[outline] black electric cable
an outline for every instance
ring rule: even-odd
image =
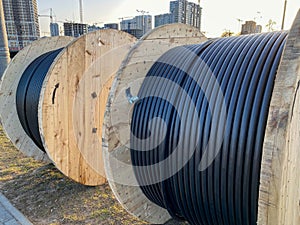
[[[144,81],[139,93],[139,100],[134,107],[131,125],[132,136],[137,138],[131,138],[131,155],[135,173],[144,193],[151,201],[168,210],[173,217],[186,220],[190,223],[208,225],[223,224],[252,225],[256,224],[258,203],[258,191],[263,138],[265,130],[269,105],[275,77],[287,35],[284,31],[274,33],[254,35],[212,40],[203,44],[175,48],[164,54],[153,66],[147,75],[153,82]],[[162,118],[167,127],[166,136],[162,143],[139,142],[139,138],[144,140],[153,135],[153,141],[160,140],[160,132],[164,126],[160,123],[154,123],[149,133],[149,122],[156,117]],[[176,148],[175,160],[156,171],[152,166],[172,156]],[[207,146],[216,156],[215,160],[210,164],[209,154],[202,159]],[[203,172],[199,170],[200,160],[207,164],[207,168]],[[223,103],[227,111],[225,122],[220,107]],[[182,90],[169,87],[168,80],[177,84]],[[163,180],[165,174],[169,174],[175,167],[179,171]],[[172,104],[156,96],[165,96],[172,99]],[[217,149],[218,145],[218,138],[223,138],[221,149]],[[152,146],[158,146],[148,151],[137,151],[141,149],[148,149]],[[180,146],[181,134],[184,138]],[[195,141],[199,140],[196,145],[192,146]],[[185,50],[190,50],[190,56]],[[191,110],[195,104],[196,110]],[[177,150],[178,145],[183,148]],[[190,102],[185,96],[189,96]],[[153,184],[153,180],[158,181]]]
[[[167,190],[162,192],[167,194],[165,199],[166,205],[171,205],[172,203],[172,199],[174,198],[170,198],[168,195],[169,193],[168,189],[169,185],[167,184],[170,182],[162,182],[162,190]],[[193,87],[197,87],[195,84],[195,82],[192,82],[192,79],[188,79],[188,82],[187,80],[184,88],[186,89],[188,88],[191,90],[196,91],[198,90]],[[197,47],[196,51],[194,52],[190,52],[193,54],[189,54],[193,57],[191,58],[195,58],[194,55],[198,55],[199,54],[206,49],[205,46],[201,46],[201,48]],[[172,122],[171,120],[172,127],[174,128],[174,124],[178,123],[179,121],[175,119],[174,117]],[[188,75],[191,72],[189,68],[187,68],[186,71],[183,72]],[[193,45],[190,49],[191,51],[194,46]],[[174,142],[173,145],[176,146],[176,142]],[[169,154],[172,152],[170,151],[167,153]],[[162,168],[167,170],[169,168]],[[207,44],[209,45],[210,43],[208,42]],[[172,146],[169,148],[172,149]],[[173,183],[172,179],[171,182],[172,183]],[[192,201],[194,200],[196,199],[192,199]],[[178,165],[174,165],[177,166],[178,168]],[[180,52],[179,55],[181,55]],[[179,101],[180,97],[178,100]],[[178,196],[177,199],[179,198]],[[192,219],[194,219],[193,217]],[[173,133],[174,135],[174,132]],[[182,212],[182,209],[181,210]]]
[[[181,180],[182,182],[182,179],[187,181],[189,181],[184,183],[184,185],[181,189],[181,190],[180,194],[184,196],[184,192],[188,194],[184,204],[186,204],[190,205],[190,208],[194,208],[193,213],[200,216],[200,212],[203,211],[203,208],[199,209],[199,207],[194,207],[192,206],[199,205],[195,202],[197,199],[195,196],[195,192],[191,190],[194,185],[189,184],[195,180],[193,178],[189,178],[191,177],[193,173],[190,173],[190,170],[193,170],[194,167],[192,165],[193,160],[190,160],[187,165],[183,169],[182,174],[178,174],[177,176],[177,180]],[[187,79],[184,88],[192,99],[194,99],[194,96],[198,96],[199,94],[199,88],[197,91],[196,84],[196,80],[191,79]],[[181,98],[180,103],[181,101],[180,107],[184,108],[184,110],[189,110],[190,106],[186,104],[184,98]],[[187,74],[192,74],[199,66],[196,61],[192,66],[191,71]],[[197,114],[197,112],[196,112],[192,113],[188,113],[188,117],[187,120],[191,120],[190,119],[189,117],[193,117],[195,113]],[[187,215],[190,211],[190,209],[184,209],[184,215]],[[185,124],[184,130],[189,129],[189,127],[186,127],[188,123],[182,123]],[[190,132],[193,133],[197,134],[197,128]],[[186,149],[190,150],[190,146],[188,142],[182,145],[188,145],[189,147]],[[200,219],[198,218],[192,217],[190,216],[193,220],[197,221]],[[213,52],[214,53],[215,53],[221,50],[216,48]],[[213,58],[213,56],[209,54],[206,54],[206,56],[210,56],[210,58]],[[187,141],[188,137],[186,137],[182,140]],[[221,47],[220,45],[221,48],[226,47],[226,43]],[[181,161],[181,164],[183,164],[183,161]],[[193,78],[196,79],[196,77]],[[190,153],[187,154],[190,155]],[[200,63],[201,65],[201,60]]]
[[[180,201],[186,203],[184,204],[180,204],[181,208],[180,208],[182,213],[184,217],[188,218],[191,221],[193,221],[197,218],[195,218],[190,214],[193,214],[194,209],[191,203],[193,201],[189,201],[190,197],[189,195],[185,195],[184,193],[190,193],[185,190],[186,188],[184,184],[185,183],[178,180],[184,179],[184,176],[183,171],[179,171],[176,176],[171,177],[174,179],[173,182],[182,184],[182,185],[175,186],[175,188],[179,187],[178,188],[175,192],[177,194],[177,198],[181,200]],[[184,73],[186,73],[185,79],[183,80],[182,87],[190,96],[191,89],[193,85],[190,84],[195,83],[189,76],[190,72],[188,71],[184,71]],[[190,115],[186,112],[190,107],[190,105],[186,102],[182,94],[178,99],[178,108],[183,110],[182,111],[182,115]],[[182,155],[178,155],[178,157],[176,160],[177,164],[175,164],[175,167],[178,168],[184,166],[184,164],[183,159],[186,158]],[[187,116],[182,118],[177,117],[179,123],[184,120],[188,120]],[[185,130],[186,130],[186,126],[181,126],[180,129]],[[187,125],[185,124],[187,123],[183,122],[180,124]],[[183,137],[183,141],[187,140]],[[188,133],[184,133],[185,136]],[[195,58],[192,53],[193,58]],[[185,205],[185,207],[181,206]],[[182,150],[181,153],[183,153]],[[192,91],[194,90],[193,88]]]
[[[153,79],[149,79],[147,84],[154,87],[156,86],[158,81]],[[146,174],[140,173],[138,176],[138,178],[142,180],[142,181],[146,179],[144,178],[148,176],[148,174]],[[140,112],[145,118],[149,118],[149,112],[142,111]],[[144,134],[145,138],[147,135],[147,128],[148,124],[145,124],[145,127],[142,127],[143,132],[145,129],[146,134]],[[152,188],[157,189],[157,187],[153,185],[153,186],[150,187],[149,192],[150,193],[154,192],[153,191]],[[168,65],[163,65],[163,71],[167,71],[168,67]],[[152,159],[151,155],[147,154],[146,160],[150,158],[151,157]],[[150,89],[145,89],[146,93],[145,93],[148,97],[149,93],[146,91]],[[160,100],[159,99],[155,99],[154,104],[159,104],[155,102]],[[157,204],[164,204],[160,202],[159,203],[157,202]],[[142,89],[144,89],[143,85],[141,88]],[[153,70],[155,70],[155,67],[153,67]],[[158,95],[154,93],[154,96]],[[143,146],[139,146],[139,148],[141,147],[145,147]],[[147,101],[146,99],[146,105],[147,103],[148,99]],[[144,159],[139,159],[140,161]],[[140,115],[139,113],[138,117]],[[169,67],[170,69],[170,66]],[[150,72],[151,74],[151,71]],[[150,82],[152,83],[149,83]]]
[[[233,69],[238,58],[242,52],[242,50],[247,43],[248,43],[251,38],[249,37],[245,39],[241,37],[233,42],[229,48],[231,49],[223,63],[221,61],[221,67],[219,73],[222,78],[219,82],[220,82],[220,88],[227,93],[231,91],[229,83],[231,73]],[[222,191],[226,192],[226,185],[222,185],[222,178],[221,174],[224,170],[224,168],[221,168],[221,163],[219,162],[223,156],[223,152],[221,148],[220,153],[216,158],[214,165],[214,185],[217,186],[213,189],[220,192],[215,193],[216,197],[216,205],[217,215],[222,215],[222,224],[229,224],[229,221],[227,213],[222,213],[227,211],[226,204],[227,199],[225,194],[225,200],[222,196]],[[213,98],[212,102],[214,102],[216,97]],[[215,104],[220,104],[220,102],[215,102]]]
[[[40,134],[39,130],[38,119],[38,106],[39,102],[40,94],[45,77],[50,67],[57,56],[63,49],[59,49],[54,51],[48,52],[42,55],[33,61],[26,69],[22,75],[17,88],[16,97],[16,103],[17,113],[21,124],[27,134],[42,151],[45,151],[43,145]]]
[[[216,78],[220,84],[223,79],[222,73],[218,72],[220,69],[221,65],[225,65],[223,64],[227,62],[223,60],[225,56],[228,60],[229,49],[230,50],[234,49],[232,45],[238,41],[234,41],[236,42],[229,42],[230,45],[226,48],[226,49],[221,55],[218,60],[214,60],[217,62],[214,66],[213,63],[210,67],[212,73],[217,75]],[[206,99],[207,97],[211,98],[210,102],[210,106],[213,106],[214,101],[213,99],[215,95],[217,92],[218,87],[215,85],[213,87],[214,79],[209,79],[208,87],[212,87],[210,88],[209,88],[205,91],[206,95]],[[209,201],[213,201],[213,196],[212,187],[214,184],[208,180],[204,179],[204,182],[207,181],[207,189],[209,193]],[[201,110],[209,110],[208,108],[207,101],[204,101],[201,106]],[[215,210],[219,207],[216,205],[210,205],[210,209],[213,214],[216,215],[216,214]],[[221,219],[219,214],[216,221],[218,222],[213,222],[214,224],[217,223],[219,224],[222,223],[222,217]],[[207,121],[210,119],[204,119],[202,121]],[[211,63],[207,61],[207,65]],[[205,113],[202,115],[206,115]]]
[[[243,206],[241,210],[243,224],[248,225],[250,221],[249,216],[250,210],[250,206],[249,201],[250,195],[245,197],[245,193],[249,193],[250,174],[252,170],[252,167],[258,166],[257,163],[252,163],[252,156],[255,150],[253,147],[255,139],[254,135],[257,128],[258,117],[260,113],[258,109],[260,108],[263,98],[264,92],[249,92],[245,100],[245,105],[242,116],[243,120],[241,126],[243,127],[246,123],[248,128],[246,132],[241,132],[241,135],[245,135],[244,140],[244,148],[243,165],[241,169],[242,173],[240,180],[242,180],[243,190],[242,196],[240,203]],[[256,89],[261,90],[261,87],[265,87],[270,73],[270,69],[272,64],[270,62],[274,62],[275,55],[278,51],[278,48],[281,43],[283,38],[280,38],[278,34],[278,36],[274,35],[269,41],[263,51],[269,53],[265,55],[262,54],[257,63],[248,89]]]
[[[218,41],[213,44],[217,46],[218,46],[213,52],[213,54],[206,60],[205,58],[203,59],[205,63],[204,67],[206,63],[211,65],[209,69],[213,72],[221,59],[221,57],[216,56],[220,54],[218,53],[226,54],[226,50],[230,44],[230,43],[227,39],[223,39],[225,40],[225,42],[221,44],[222,43],[216,44],[221,41]],[[211,80],[212,76],[204,76],[205,79],[203,83],[207,83],[207,85],[202,85],[203,92],[205,93],[205,98],[202,99],[208,99],[210,95],[211,94],[209,90],[211,90],[212,83]],[[218,223],[219,217],[218,219],[215,215],[215,209],[214,205],[208,204],[208,209],[207,209],[214,223]],[[204,201],[209,201],[210,191],[211,193],[212,189],[208,188],[206,190],[205,188],[205,192],[209,194],[205,195],[207,194],[203,194],[209,198],[205,199]],[[187,175],[189,173],[189,169],[188,167],[184,167],[183,172],[184,170]],[[189,193],[189,191],[184,191],[187,192],[189,195],[194,196],[193,192]],[[203,102],[202,100],[202,105],[206,103],[207,101],[205,100]],[[204,70],[208,70],[208,68],[204,68]],[[187,185],[193,185],[192,183]],[[196,77],[198,76],[194,76],[197,81]],[[180,183],[183,183],[181,180]],[[200,107],[201,109],[202,111],[202,107]],[[187,186],[186,182],[184,182]],[[201,67],[202,66],[198,67],[201,68]],[[190,180],[193,181],[193,179]],[[202,130],[200,133],[201,134]]]
[[[183,81],[184,83],[185,71],[183,71],[177,70],[178,74],[179,73],[180,77],[180,83],[178,79],[174,82],[179,82],[179,83],[181,86]],[[183,67],[188,67],[188,65],[186,65],[186,63],[189,64],[191,59],[188,57],[185,58],[185,64],[184,62]],[[176,95],[176,100],[178,103],[180,96],[179,94],[177,97]],[[164,110],[164,106],[162,104],[161,108],[161,112],[165,111]],[[167,148],[169,147],[162,145],[164,146],[160,146],[160,148]],[[166,106],[165,110],[166,110],[165,112],[171,111],[166,109],[168,109]],[[181,201],[181,197],[179,200],[177,197],[177,201]],[[171,93],[170,94],[174,95],[171,90]],[[167,201],[167,198],[163,199],[166,201]],[[182,209],[178,209],[181,211],[182,213]],[[168,106],[168,104],[164,104],[167,106]],[[160,124],[159,123],[156,125],[160,125]],[[178,54],[179,56],[182,54]],[[176,125],[176,121],[174,121],[175,123]],[[175,128],[178,126],[173,127]],[[192,210],[191,208],[188,209]],[[168,117],[165,118],[168,119]],[[159,126],[159,128],[160,130],[160,126]],[[191,55],[190,53],[189,55]],[[176,118],[178,118],[177,116]],[[162,186],[161,187],[162,189]]]
[[[236,38],[236,40],[229,40],[228,38],[229,45],[226,49],[221,51],[216,58],[219,60],[213,59],[217,62],[214,64],[207,61],[207,63],[212,73],[212,75],[209,81],[207,91],[205,91],[206,97],[210,99],[209,103],[208,101],[203,102],[202,107],[201,105],[201,110],[206,110],[207,114],[209,119],[205,119],[206,125],[204,128],[204,138],[207,138],[207,141],[204,140],[204,144],[208,143],[208,139],[210,135],[210,130],[216,130],[215,126],[217,121],[212,121],[212,116],[213,112],[208,113],[208,111],[215,110],[215,98],[219,88],[218,85],[215,85],[216,81],[221,84],[223,79],[223,75],[220,71],[221,66],[226,63],[225,59],[228,58],[228,54],[230,50],[234,47],[232,46],[240,39]],[[217,192],[214,188],[214,179],[210,178],[214,177],[213,172],[214,167],[215,163],[209,167],[203,177],[207,185],[206,187],[208,198],[208,203],[210,207],[211,214],[216,218],[216,221],[213,221],[213,224],[223,224],[223,220],[220,213],[217,213],[218,204],[214,204],[215,200],[214,199]],[[214,151],[213,147],[208,146],[210,151]],[[210,129],[205,132],[205,128]],[[216,161],[219,158],[217,157]]]
[[[235,216],[236,224],[243,224],[241,210],[242,212],[242,207],[248,207],[247,205],[243,205],[241,199],[243,190],[241,189],[242,185],[243,161],[244,152],[246,137],[245,133],[247,132],[249,122],[247,117],[243,119],[243,111],[246,106],[247,108],[246,98],[248,94],[252,94],[255,92],[249,89],[251,82],[252,77],[257,77],[255,73],[257,66],[259,70],[262,64],[259,61],[260,57],[264,57],[268,52],[263,51],[268,43],[269,39],[272,37],[272,33],[266,35],[256,48],[254,53],[251,58],[250,62],[247,66],[247,70],[244,74],[243,79],[240,90],[238,96],[236,110],[235,119],[233,125],[233,135],[235,139],[236,148],[235,149],[235,167],[234,171],[232,171],[235,175],[234,188],[233,192],[235,196],[234,201]],[[260,90],[252,89],[258,91]]]
[[[189,197],[188,201],[193,203],[194,204],[200,199],[198,198],[194,198],[193,193],[195,193],[195,191],[191,190],[193,188],[187,186],[194,186],[193,183],[193,179],[191,178],[192,174],[189,174],[189,170],[193,170],[194,167],[191,162],[195,161],[194,160],[190,160],[190,161],[186,167],[184,167],[184,173],[183,177],[185,186],[182,192],[185,192]],[[199,89],[198,92],[193,90],[193,89],[197,90],[197,85],[195,89],[192,84],[187,83],[187,86],[190,86],[189,94],[192,91],[191,95],[194,100],[196,98],[195,97],[199,96]],[[198,212],[195,214],[200,216],[197,219],[196,217],[197,221],[206,221],[206,218],[202,217],[200,212],[204,210],[203,209],[202,205],[204,204],[199,203],[200,209],[194,209],[194,211]],[[203,66],[203,62],[200,61],[200,65],[199,63],[196,63],[192,66],[194,67],[191,72],[191,74],[195,73],[194,69],[202,68],[200,67]],[[208,56],[211,60],[215,59],[215,55],[210,55],[209,52],[204,55]],[[191,133],[196,135],[198,131],[198,129],[194,129]],[[220,51],[219,49],[215,49],[215,50],[210,52],[215,54]],[[201,88],[205,88],[205,84],[204,86],[202,83]],[[192,182],[192,184],[188,184],[188,180]],[[225,45],[221,47],[226,47],[226,45]],[[199,84],[199,80],[195,80],[198,82]],[[189,145],[188,141],[186,144]],[[194,78],[196,79],[196,75]],[[188,169],[186,168],[190,168],[190,169]],[[196,113],[198,112],[193,112]],[[190,113],[189,116],[191,115]],[[196,127],[191,127],[194,128]]]
[[[220,112],[216,108],[216,104],[221,102],[217,102],[219,94],[218,89],[222,87],[222,89],[225,93],[226,89],[226,80],[224,74],[224,68],[229,66],[228,64],[232,58],[232,54],[236,52],[237,48],[240,47],[243,38],[239,37],[234,41],[230,41],[228,47],[224,50],[219,59],[215,67],[209,66],[213,74],[216,74],[216,80],[220,83],[220,87],[214,84],[214,79],[210,79],[210,86],[214,85],[212,89],[209,97],[210,99],[210,107],[209,109],[206,102],[206,110],[216,110],[216,114]],[[209,202],[215,202],[215,204],[210,204],[211,210],[217,218],[217,224],[224,224],[223,219],[221,212],[221,207],[220,198],[218,190],[219,190],[220,176],[218,166],[215,170],[215,167],[220,165],[217,163],[213,164],[214,167],[209,168],[207,176],[209,178],[214,177],[214,179],[207,179],[207,186],[208,184],[207,190],[209,190]],[[217,162],[220,158],[221,152],[220,153],[215,160]],[[213,131],[218,129],[216,127],[212,127]],[[212,125],[217,125],[216,121]],[[201,108],[204,109],[204,107]]]
[[[165,105],[161,102],[163,100],[159,98],[155,98],[155,99],[153,102],[155,103],[151,105],[151,108],[155,109],[155,111],[147,111],[145,112],[146,114],[145,118],[150,118],[149,120],[155,116],[152,115],[158,115],[158,110],[161,110],[161,106],[161,105]],[[151,154],[141,160],[146,160],[148,164],[152,163],[149,161],[149,159],[153,161],[158,162],[155,152],[156,151],[153,151],[149,153]],[[167,72],[173,68],[166,64],[164,64],[164,69],[161,71],[164,71],[165,74],[174,74],[174,72],[168,73]],[[164,83],[164,88],[163,88],[160,90],[155,89],[157,90],[153,93],[153,96],[158,96],[158,95],[160,91],[164,91],[166,90],[166,86]],[[155,81],[153,85],[153,87],[157,86],[160,81],[157,79],[151,79],[150,77],[150,81]],[[147,126],[142,130],[145,132],[147,132],[148,128],[147,130],[148,123]],[[160,189],[158,185],[153,185],[156,189]],[[141,148],[149,148],[149,146],[141,146]],[[157,173],[158,171],[153,170],[150,172],[154,173]],[[151,176],[151,173],[149,174],[148,172],[147,176]],[[154,134],[149,134],[149,136],[153,135]],[[153,129],[157,129],[155,126]],[[160,107],[154,107],[156,106],[160,106]],[[163,203],[164,202],[160,203],[163,204]]]
[[[142,173],[141,173],[137,176],[139,180],[143,182],[148,179],[149,179],[148,174]],[[158,189],[155,185],[149,187],[148,193],[151,197],[152,196],[154,195],[151,193],[155,193]],[[154,197],[153,197],[156,203],[161,206],[162,204],[163,206],[163,202],[160,201],[160,199],[155,198],[155,194]],[[149,84],[150,86],[154,86],[156,85],[155,80],[150,80],[154,83]],[[139,158],[144,155],[140,154],[138,154],[138,160],[141,161],[143,161]],[[140,114],[137,115],[143,114],[144,116],[145,112],[146,111],[140,111]],[[149,155],[150,154],[149,151],[146,157],[146,158],[150,158]],[[148,115],[145,115],[145,120],[146,118],[148,121]],[[147,104],[148,102],[148,100],[145,100],[147,101],[143,104]],[[144,124],[144,126],[148,127],[148,124]],[[147,129],[147,128],[142,127],[142,130]],[[156,104],[156,101],[154,101],[153,104]],[[143,87],[140,88],[143,89]],[[146,91],[148,90],[147,88]],[[154,67],[153,69],[155,69]],[[143,138],[142,136],[141,138]],[[159,197],[161,197],[160,195]],[[165,71],[165,68],[164,69]],[[154,189],[156,190],[153,190]]]
[[[237,51],[234,49],[235,53],[231,58],[229,63],[224,63],[222,70],[225,74],[225,76],[221,85],[222,89],[226,88],[225,96],[224,97],[227,105],[229,103],[231,98],[233,89],[235,86],[236,79],[236,74],[241,64],[240,62],[244,57],[247,52],[252,45],[255,39],[251,38],[251,36],[247,36],[249,37],[244,39],[240,44],[238,41],[237,45],[240,46]],[[227,190],[227,179],[228,173],[227,175],[228,156],[227,152],[222,149],[227,149],[228,145],[228,136],[230,136],[230,130],[226,132],[226,129],[224,135],[224,141],[220,153],[221,162],[220,163],[220,177],[215,177],[215,179],[220,179],[220,199],[222,207],[222,211],[223,219],[224,224],[230,224],[229,219],[228,203]],[[227,122],[226,127],[231,128],[228,125],[228,119]]]
[[[177,65],[177,67],[184,68],[189,68],[189,64],[190,64],[193,57],[192,58],[190,53],[189,55],[189,51],[194,51],[196,47],[197,46],[192,46],[192,49],[189,49],[187,52],[189,56],[190,57],[185,58],[182,58],[186,60],[182,60],[180,57],[178,62],[182,61],[184,61],[182,67],[181,65]],[[164,111],[165,112],[167,113],[165,117],[168,122],[168,119],[172,113],[170,110],[166,110],[168,109],[168,104],[165,104],[165,101],[163,105],[162,104],[162,108],[161,115]],[[178,82],[181,84],[184,80],[185,74],[180,71],[182,70],[177,70],[178,75],[179,75],[177,80],[174,81],[177,83],[179,83]],[[173,92],[168,91],[169,93],[168,95],[176,98],[177,102],[179,97],[180,96],[174,96]],[[162,147],[161,145],[160,148],[168,148],[167,143],[162,143]],[[162,161],[165,157],[164,155],[162,159],[159,155],[159,157]],[[167,201],[168,201],[165,195],[164,202]],[[194,209],[189,206],[189,210],[193,210]],[[156,129],[160,130],[161,128],[160,126]],[[181,198],[177,201],[182,201],[182,198]],[[172,64],[170,65],[173,67],[174,67]],[[163,183],[162,185],[161,183],[161,189],[162,187]],[[158,124],[156,125],[160,125],[162,124]],[[162,95],[165,96],[165,94]],[[181,211],[183,210],[181,209],[180,209]],[[173,210],[168,210],[171,211]],[[170,79],[169,77],[168,79]],[[180,83],[179,80],[180,79]],[[168,97],[167,98],[168,100]]]
[[[162,92],[161,91],[165,92],[166,90],[166,88],[161,89],[163,90],[156,90],[156,92],[151,94],[155,94],[153,95],[156,96],[158,95],[157,91],[160,92],[158,91]],[[167,70],[165,70],[165,68],[161,71],[163,71],[165,75],[166,74],[169,74],[165,72],[167,72]],[[170,74],[174,76],[177,76],[174,74],[176,74],[174,70],[173,73],[169,73]],[[181,78],[179,75],[177,79],[182,79],[183,76],[181,74]],[[168,64],[167,66],[172,68],[174,68],[173,66]],[[177,60],[178,62],[179,58],[178,56],[176,60]],[[157,84],[153,84],[155,88],[156,85]],[[166,112],[168,112],[171,110],[166,110]],[[147,95],[150,93],[144,93]],[[150,83],[147,84],[152,86],[152,84],[148,84]],[[170,79],[171,78],[165,77],[166,78]],[[156,158],[158,157],[153,156]],[[164,65],[165,67],[166,67],[166,65]],[[143,88],[144,87],[140,88],[143,89]],[[168,93],[171,94],[173,93]],[[164,93],[163,96],[165,95]],[[162,102],[161,100],[160,102]],[[158,103],[157,105],[159,105]],[[163,103],[162,105],[164,105]],[[161,110],[162,112],[162,109]]]
[[[267,84],[263,86],[265,86],[265,92],[263,97],[262,102],[257,103],[257,106],[261,108],[259,115],[258,123],[258,127],[252,131],[255,133],[257,129],[255,140],[255,145],[254,150],[259,149],[263,144],[264,137],[265,131],[265,124],[266,126],[268,116],[272,90],[273,90],[275,77],[280,61],[283,51],[285,45],[282,43],[286,41],[287,34],[283,32],[274,45],[273,52],[270,51],[270,55],[273,57],[268,57],[268,61],[264,64],[273,66],[270,68],[265,68],[264,73],[269,74],[267,77]],[[252,190],[249,200],[251,205],[250,206],[251,211],[249,212],[250,218],[250,224],[257,222],[252,220],[258,212],[257,207],[253,204],[258,201],[259,182],[260,166],[258,163],[255,168],[254,166],[251,171],[251,175],[249,179],[253,179],[250,183],[250,190]],[[252,162],[261,162],[261,152],[255,150],[254,154],[251,154]],[[259,97],[256,101],[260,101]],[[252,107],[256,109],[256,106]]]
[[[251,60],[251,58],[260,42],[263,40],[264,36],[262,34],[261,36],[253,38],[248,43],[243,50],[243,55],[238,60],[233,70],[232,74],[232,78],[229,84],[232,88],[232,91],[224,94],[227,98],[230,97],[230,99],[227,104],[228,104],[228,115],[223,146],[225,145],[227,148],[223,148],[225,156],[226,154],[229,161],[223,162],[226,169],[226,173],[222,175],[227,179],[227,188],[228,194],[227,199],[229,224],[236,224],[234,209],[234,195],[235,197],[234,188],[234,181],[235,177],[234,175],[236,159],[235,158],[235,153],[236,147],[232,147],[233,144],[231,143],[233,132],[232,133],[233,125],[235,119],[235,115],[238,96],[241,88],[241,84],[243,80],[244,76],[238,74],[245,74],[247,67]]]
[[[246,158],[245,154],[252,150],[254,144],[252,143],[251,139],[254,140],[252,137],[255,132],[256,128],[251,132],[249,127],[255,126],[257,119],[256,117],[251,123],[250,118],[250,114],[251,116],[255,115],[254,111],[251,112],[252,107],[256,112],[259,108],[259,105],[253,106],[254,95],[260,96],[259,99],[262,99],[262,95],[265,89],[259,89],[257,85],[261,82],[264,82],[270,74],[268,72],[264,72],[265,68],[269,68],[273,65],[270,63],[266,63],[269,58],[273,63],[274,59],[274,52],[278,50],[277,45],[275,41],[280,41],[279,36],[280,33],[277,33],[270,38],[266,37],[266,41],[261,51],[258,47],[255,53],[259,52],[258,57],[253,58],[248,68],[247,72],[249,72],[249,79],[246,79],[242,86],[242,90],[246,90],[248,89],[238,103],[241,103],[241,112],[239,115],[241,119],[240,122],[240,131],[238,140],[238,145],[240,149],[243,149],[243,151],[239,151],[237,155],[238,156],[236,172],[236,183],[235,192],[242,197],[236,199],[236,206],[237,224],[248,224],[249,221],[247,217],[242,215],[242,211],[246,212],[247,216],[250,211],[249,206],[247,199],[243,199],[242,196],[249,192],[247,188],[246,188],[249,183],[247,179],[249,179],[248,171],[252,170],[251,167],[254,166],[260,166],[260,162],[249,162],[250,158],[253,153],[249,154]],[[243,170],[245,163],[250,164],[247,172]],[[248,139],[250,142],[248,146],[246,144]],[[245,180],[243,188],[239,188],[243,185],[243,180]],[[255,92],[250,90],[258,90]],[[265,87],[265,83],[264,85],[261,87]]]
[[[175,188],[174,193],[176,194],[175,197],[178,201],[183,201],[184,196],[180,193],[184,192],[184,190],[183,186],[179,187],[175,185],[174,188]],[[186,217],[190,217],[189,214],[191,210],[191,208],[190,204],[189,207],[181,207],[180,211],[184,214],[185,214]],[[187,118],[178,118],[177,116],[176,122],[179,123],[186,119]],[[177,176],[173,176],[171,180],[171,182],[176,183],[177,181]],[[187,82],[187,80],[193,81],[191,80],[193,79],[188,79],[189,77],[187,73],[185,76],[186,79],[182,82]],[[189,92],[188,90],[190,87],[189,82],[186,86],[186,87],[183,86],[187,92]],[[181,167],[182,162],[176,165],[175,163],[175,166],[176,168]],[[181,105],[184,105],[182,101],[182,98],[180,98],[177,100],[181,102]],[[183,157],[178,157],[175,162],[179,162],[180,158],[182,158]],[[206,56],[210,57],[210,54],[206,54]],[[182,110],[184,110],[183,106],[178,108],[182,108]],[[177,133],[179,132],[175,130],[175,133]],[[194,219],[195,218],[190,218],[190,220]],[[195,57],[192,54],[193,58]],[[183,129],[182,127],[181,129]],[[176,144],[175,142],[174,144]]]

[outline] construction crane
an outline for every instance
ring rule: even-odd
[[[244,21],[242,19],[238,18],[237,17],[238,25],[238,32],[242,31],[241,30],[241,26]]]
[[[97,22],[93,23],[93,26],[96,26],[100,24],[101,24],[105,23],[101,21],[102,22]]]
[[[50,18],[50,32],[51,36],[58,36],[59,34],[59,29],[54,21],[54,16],[55,18],[53,11],[53,9],[52,8],[48,9],[50,10],[50,13],[48,14],[42,15],[40,14],[37,16],[41,17],[45,17]]]
[[[125,19],[133,18],[129,16],[128,16],[127,17],[123,17],[119,18],[118,19],[122,21]]]
[[[135,10],[138,12],[142,14],[143,15],[148,14],[146,13],[150,13],[148,11],[140,10]]]
[[[40,14],[37,16],[42,17],[46,17],[50,18],[50,22],[53,23],[54,22],[53,9],[52,8],[48,9],[50,10],[50,14],[46,15],[42,15]]]

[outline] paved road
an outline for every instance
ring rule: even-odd
[[[19,211],[14,207],[11,204],[7,199],[5,196],[0,193],[0,225],[32,225],[32,223]]]

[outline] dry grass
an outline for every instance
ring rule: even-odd
[[[131,216],[123,209],[115,199],[108,185],[97,187],[87,187],[74,182],[62,174],[51,164],[45,164],[26,157],[12,146],[5,136],[0,126],[0,190],[13,204],[17,208],[34,224],[49,224],[53,225],[68,224],[73,224],[122,225],[139,225],[146,224]],[[168,223],[174,225],[179,223],[172,221]]]

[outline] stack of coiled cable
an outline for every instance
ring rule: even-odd
[[[257,223],[258,196],[262,150],[269,107],[275,78],[287,37],[287,32],[275,32],[271,33],[225,38],[211,40],[202,44],[174,48],[163,55],[150,69],[142,85],[138,95],[139,101],[135,104],[132,116],[130,149],[132,161],[136,177],[141,189],[148,199],[167,210],[175,218],[187,221],[191,224],[216,225],[228,224],[233,225],[253,225]]]
[[[19,82],[16,94],[16,104],[18,116],[20,121],[23,128],[27,134],[42,151],[45,151],[43,145],[40,135],[38,121],[38,108],[40,95],[43,83],[46,76],[48,72],[50,67],[58,55],[63,49],[60,49],[48,52],[42,55],[36,59],[27,67],[22,76]]]

